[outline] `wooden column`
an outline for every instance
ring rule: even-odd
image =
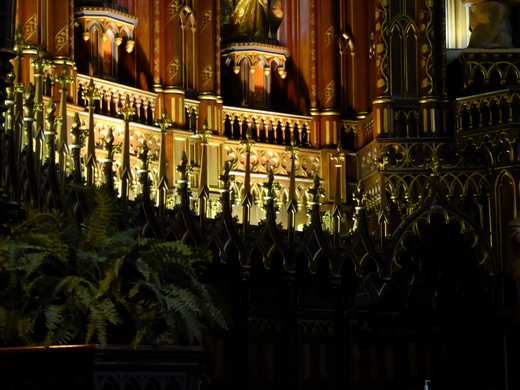
[[[445,135],[448,128],[448,116],[449,100],[447,99],[446,84],[446,41],[445,2],[433,2],[426,0],[422,0],[420,6],[419,30],[424,32],[419,36],[420,58],[420,113],[421,123],[420,127],[425,135]]]
[[[373,104],[373,115],[374,123],[373,130],[375,138],[385,133],[392,132],[393,128],[393,103],[390,97],[390,85],[389,30],[390,17],[389,10],[389,2],[386,0],[376,0],[376,10],[375,14],[376,20],[374,42],[375,46],[376,68],[376,98]]]
[[[220,92],[220,86],[219,82],[220,74],[220,41],[219,36],[220,2],[212,0],[199,0],[197,7],[199,16],[197,37],[198,41],[198,83],[198,87],[200,103],[199,116],[199,123],[207,122],[209,129],[215,130],[220,134],[222,131],[222,122],[221,113],[222,105],[218,101],[218,96]]]
[[[340,128],[340,93],[339,95],[340,55],[337,40],[337,35],[339,31],[339,24],[337,21],[339,13],[339,2],[331,1],[326,2],[322,2],[317,9],[317,20],[318,24],[317,33],[317,44],[320,62],[318,73],[318,95],[321,107],[320,130],[320,145],[335,145],[338,143]]]

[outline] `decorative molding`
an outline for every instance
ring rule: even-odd
[[[181,6],[180,0],[171,0],[167,8],[167,17],[168,15],[167,23],[170,23],[179,13]]]
[[[207,65],[202,71],[200,75],[201,85],[201,87],[204,87],[213,77],[213,66],[211,65]]]
[[[332,80],[326,87],[324,91],[325,104],[329,103],[331,100],[335,99],[336,95],[336,84],[334,80]]]
[[[69,26],[67,25],[66,25],[57,33],[54,39],[55,43],[55,54],[58,54],[62,48],[63,49],[66,46],[69,41],[69,29],[68,31]]]
[[[37,14],[35,13],[26,21],[23,27],[23,32],[25,41],[26,40],[30,40],[31,37],[37,32],[38,26],[38,21]]]
[[[323,41],[324,39],[324,47],[326,48],[331,45],[330,44],[334,42],[336,34],[335,35],[335,30],[334,26],[330,26],[325,33],[324,36]]]
[[[211,22],[213,18],[213,14],[211,9],[207,10],[202,14],[202,15],[200,19],[200,32],[204,31],[208,26]]]

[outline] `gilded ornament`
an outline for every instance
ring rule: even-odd
[[[202,82],[202,86],[205,86],[210,80],[213,76],[213,67],[210,65],[209,65],[205,67],[201,73],[200,78]]]
[[[167,21],[168,23],[175,18],[178,14],[181,6],[179,0],[172,0],[168,5],[167,11],[168,19]]]
[[[69,37],[68,29],[68,25],[62,28],[55,37],[55,52],[57,53],[68,43]]]
[[[174,77],[178,74],[180,67],[180,62],[179,58],[176,58],[168,65],[167,70],[167,74],[168,82],[170,83],[172,82]]]
[[[37,21],[37,15],[33,14],[26,22],[24,25],[23,30],[24,36],[26,40],[30,39],[33,34],[37,31],[38,22]]]
[[[325,32],[324,37],[324,41],[325,47],[327,47],[334,41],[335,35],[335,31],[334,26],[332,26]]]
[[[208,10],[206,10],[202,15],[200,20],[200,24],[201,28],[200,31],[204,31],[204,30],[211,22],[213,18],[212,10],[210,9]]]
[[[335,82],[333,79],[327,86],[324,91],[325,103],[327,103],[334,98],[335,98]]]

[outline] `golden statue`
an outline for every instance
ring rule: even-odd
[[[223,6],[227,6],[228,12],[228,17],[223,19],[223,23],[227,25],[223,30],[223,36],[231,38],[248,37],[249,39],[260,38],[265,38],[276,39],[276,34],[283,17],[282,0],[238,0],[233,8],[229,0],[227,0]]]

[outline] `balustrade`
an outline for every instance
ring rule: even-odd
[[[457,99],[454,104],[455,120],[455,128],[456,132],[472,130],[476,130],[484,128],[503,126],[513,122],[518,122],[520,119],[520,90],[515,88],[504,90]]]
[[[271,112],[253,110],[231,107],[224,107],[224,135],[230,139],[237,140],[244,137],[248,130],[251,129],[252,137],[255,141],[264,143],[284,145],[290,145],[293,138],[295,139],[298,146],[310,146],[311,126],[312,117],[283,114],[275,114]]]
[[[88,101],[84,93],[88,91],[90,80],[94,79],[95,91],[101,98],[96,102],[95,111],[96,113],[114,117],[118,116],[118,110],[124,107],[125,98],[129,95],[130,103],[136,111],[132,119],[135,122],[152,125],[154,119],[155,103],[157,98],[157,94],[126,86],[105,80],[84,75],[78,74],[76,78],[78,95],[76,99],[77,105],[88,106]]]

